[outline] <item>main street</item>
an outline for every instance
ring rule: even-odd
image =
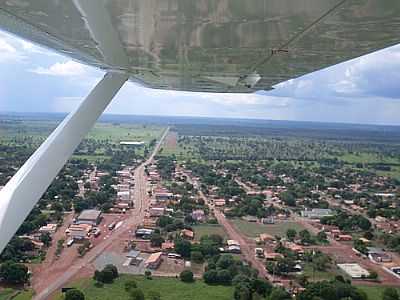
[[[92,263],[102,252],[125,233],[135,227],[142,223],[146,210],[149,205],[146,183],[145,168],[149,164],[153,163],[155,155],[157,154],[164,140],[168,133],[170,128],[168,127],[164,132],[152,152],[148,159],[137,167],[134,172],[135,184],[135,188],[134,192],[135,198],[135,206],[130,215],[123,223],[120,227],[115,229],[109,237],[91,249],[84,257],[77,260],[52,281],[50,283],[47,279],[45,285],[39,285],[44,289],[36,289],[37,294],[32,298],[35,300],[44,300],[49,299],[50,295],[62,287],[76,275],[85,267]],[[51,269],[57,270],[57,262],[53,263],[46,272],[51,274]]]

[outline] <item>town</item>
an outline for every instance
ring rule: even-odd
[[[348,299],[382,299],[381,294],[396,293],[400,285],[400,236],[397,232],[400,225],[399,152],[398,144],[382,141],[332,142],[319,137],[310,141],[304,138],[259,136],[246,138],[229,134],[229,128],[219,127],[218,135],[210,134],[210,127],[135,125],[100,124],[96,131],[82,143],[1,255],[0,276],[7,287],[0,295],[38,299],[61,299],[67,290],[83,281],[97,286],[97,294],[123,280],[127,294],[145,294],[150,299],[172,299],[177,295],[171,290],[145,289],[148,281],[163,283],[174,281],[181,283],[192,282],[208,286],[201,291],[203,297],[219,293],[214,299],[310,299],[324,296],[325,291],[343,290]],[[7,160],[1,159],[1,184],[4,184],[38,140],[27,133],[22,137],[10,134],[1,140],[1,150]],[[123,132],[112,140],[104,133],[111,128]],[[17,145],[20,138],[27,140],[25,149]],[[10,130],[17,126],[10,121]]]

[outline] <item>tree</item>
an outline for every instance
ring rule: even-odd
[[[191,243],[188,241],[183,239],[179,239],[175,241],[175,249],[176,253],[180,254],[181,256],[186,258],[190,257],[191,247]]]
[[[108,264],[104,267],[103,271],[106,270],[106,271],[110,271],[112,273],[113,277],[113,279],[118,278],[116,277],[120,277],[119,276],[118,270],[116,266],[112,264]]]
[[[109,264],[110,265],[106,265],[102,271],[100,271],[96,270],[94,274],[93,279],[99,282],[104,283],[112,283],[114,279],[118,277],[119,275],[116,266]]]
[[[235,263],[233,256],[229,254],[224,254],[220,256],[217,262],[217,267],[223,269],[227,269]]]
[[[290,229],[287,230],[286,235],[286,236],[289,241],[294,241],[295,237],[296,237],[297,233],[295,229],[290,228]]]
[[[153,233],[151,236],[150,240],[152,248],[153,247],[161,247],[161,246],[164,241],[163,237],[159,234]]]
[[[251,300],[252,298],[252,292],[250,287],[247,283],[243,282],[241,282],[241,283],[235,286],[234,295],[234,299],[237,300]]]
[[[22,284],[27,282],[29,278],[28,269],[25,265],[17,263],[10,261],[6,261],[8,262],[3,263],[0,268],[0,276],[5,282],[15,284]]]
[[[217,271],[213,269],[206,271],[203,275],[203,279],[205,283],[210,284],[214,284],[218,282],[217,273]]]
[[[192,271],[188,270],[184,270],[180,273],[180,277],[181,281],[186,282],[193,282],[194,280],[194,276]]]
[[[41,243],[42,241],[43,243],[46,247],[49,247],[51,243],[52,239],[49,232],[45,232],[41,234],[39,239],[40,239]]]
[[[141,289],[135,288],[136,289],[132,289],[129,293],[130,299],[133,300],[143,300],[145,299],[143,291]]]
[[[321,231],[319,232],[318,232],[317,236],[317,240],[321,243],[326,243],[327,241],[327,235],[325,231]]]
[[[65,300],[84,300],[85,298],[84,293],[77,289],[69,289],[65,294]]]
[[[394,288],[388,287],[384,289],[382,297],[382,300],[399,300],[400,298],[398,293],[396,289]]]
[[[223,269],[217,271],[217,279],[218,283],[226,285],[230,285],[232,280],[232,276],[230,271]]]
[[[299,236],[301,240],[301,243],[305,245],[313,243],[312,242],[312,238],[310,232],[307,230],[305,229],[299,232]]]
[[[271,293],[269,297],[268,296],[268,300],[291,300],[292,298],[290,294],[288,292],[281,288],[274,288]]]

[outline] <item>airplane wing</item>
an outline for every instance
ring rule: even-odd
[[[258,90],[268,90],[278,83],[396,44],[400,41],[400,1],[395,0],[173,0],[36,0],[0,0],[0,28],[38,44],[50,48],[84,63],[107,70],[120,70],[129,74],[130,79],[152,88],[207,92],[252,92]]]

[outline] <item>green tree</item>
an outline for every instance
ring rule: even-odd
[[[203,279],[205,283],[210,284],[214,284],[218,282],[217,271],[213,269],[206,271],[203,275]]]
[[[77,289],[69,289],[65,294],[65,300],[84,300],[85,298],[84,293]]]
[[[180,276],[181,281],[186,282],[193,282],[194,280],[194,276],[192,271],[188,270],[184,270],[180,273],[179,277]]]
[[[151,246],[154,247],[161,247],[162,243],[164,242],[164,238],[159,234],[155,233],[153,233],[150,238]]]
[[[202,263],[204,259],[203,254],[199,251],[192,251],[191,254],[191,261],[195,262],[196,263]]]
[[[286,236],[289,241],[294,241],[294,240],[296,237],[297,233],[295,229],[289,228],[286,232]]]
[[[22,284],[27,282],[29,278],[28,269],[25,265],[19,263],[11,262],[13,261],[8,261],[4,263],[3,263],[0,268],[0,276],[5,282],[15,284]]]
[[[235,286],[234,295],[234,299],[237,300],[251,300],[252,298],[252,292],[250,287],[248,283],[242,282],[241,283]]]
[[[268,300],[291,300],[292,298],[290,294],[288,292],[281,288],[274,288],[268,298]]]
[[[183,239],[179,239],[175,241],[175,249],[176,253],[180,254],[181,256],[186,258],[190,257],[191,247],[191,243],[188,241]]]
[[[124,287],[127,292],[129,292],[133,289],[137,288],[137,284],[135,280],[130,280],[126,282],[125,281]]]

